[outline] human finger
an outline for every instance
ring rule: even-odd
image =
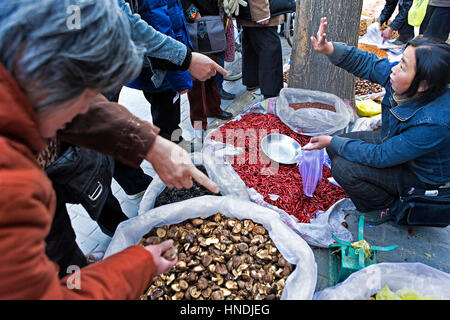
[[[193,186],[193,181],[191,177],[189,176],[184,179],[182,185],[183,183],[183,188],[188,189],[192,188]]]
[[[216,194],[219,193],[220,189],[217,184],[212,181],[209,177],[199,170],[194,166],[192,166],[190,172],[193,179],[206,188],[212,192]]]
[[[226,70],[216,63],[215,63],[214,67],[214,71],[216,71],[220,73],[225,76],[228,76],[228,74],[227,70]]]
[[[173,240],[171,239],[169,239],[164,241],[159,244],[159,247],[161,254],[168,250],[169,249],[173,246]]]

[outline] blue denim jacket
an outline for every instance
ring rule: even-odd
[[[137,14],[133,14],[128,3],[123,0],[118,0],[119,6],[125,13],[129,19],[131,30],[133,40],[145,45],[147,49],[147,55],[153,57],[168,60],[177,65],[181,66],[186,56],[187,50],[186,46],[182,43],[157,31],[146,22]],[[154,69],[152,78],[151,79],[154,83],[156,87],[159,87],[163,82],[166,72],[165,70]]]
[[[429,103],[421,104],[414,100],[398,105],[393,98],[393,91],[389,80],[391,69],[398,63],[392,63],[385,59],[379,59],[373,54],[365,52],[341,43],[333,43],[335,50],[329,58],[332,63],[359,77],[380,84],[386,88],[386,94],[382,102],[382,122],[381,135],[383,142],[377,145],[364,142],[360,140],[334,136],[329,145],[347,160],[378,168],[383,168],[405,164],[413,171],[422,182],[433,184],[438,184],[450,181],[450,94],[449,89],[442,95]]]

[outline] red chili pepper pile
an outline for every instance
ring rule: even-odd
[[[259,148],[261,139],[268,134],[277,132],[294,138],[301,146],[307,145],[311,137],[297,134],[288,127],[277,117],[273,115],[252,113],[252,114],[243,115],[240,121],[231,121],[225,124],[212,134],[213,139],[245,149],[244,155],[236,158],[230,158],[229,160],[235,170],[248,187],[253,188],[264,197],[266,202],[275,206],[294,216],[302,223],[309,223],[310,219],[314,217],[317,210],[325,211],[337,201],[348,196],[342,189],[331,184],[327,179],[331,174],[331,170],[324,165],[322,179],[318,184],[312,198],[303,194],[302,177],[296,164],[289,165],[277,164],[275,167]],[[280,196],[275,200],[271,200],[270,194]],[[261,173],[270,169],[271,174]]]

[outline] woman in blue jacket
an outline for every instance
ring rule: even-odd
[[[386,90],[382,103],[382,125],[381,132],[354,132],[346,135],[313,137],[310,142],[316,144],[310,149],[321,149],[325,147],[332,161],[332,173],[334,178],[344,189],[353,201],[358,211],[365,213],[366,221],[376,224],[396,219],[397,223],[404,217],[397,216],[400,197],[413,187],[417,189],[435,190],[442,186],[450,184],[450,95],[448,87],[450,79],[450,45],[425,38],[411,41],[407,45],[400,62],[391,63],[386,59],[379,59],[374,55],[337,42],[328,42],[326,38],[326,18],[322,18],[317,37],[310,37],[316,52],[327,55],[332,63],[359,77],[364,78],[384,86]]]
[[[189,72],[185,71],[168,71],[165,76],[164,80],[160,86],[156,87],[151,79],[153,72],[149,65],[142,69],[141,75],[126,86],[142,90],[145,97],[151,104],[151,111],[154,124],[160,128],[160,135],[167,139],[171,140],[172,135],[177,128],[180,121],[180,99],[177,95],[187,92],[192,86],[192,81]],[[158,31],[171,37],[185,44],[188,48],[192,50],[192,45],[190,41],[189,35],[180,0],[140,0],[138,10],[141,18]],[[182,136],[180,135],[172,140],[178,140]]]

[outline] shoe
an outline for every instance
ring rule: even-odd
[[[246,89],[247,91],[251,91],[255,90],[259,88],[260,87],[256,86],[249,87],[247,85]]]
[[[389,41],[389,45],[390,44],[398,46],[403,46],[405,43],[397,39],[391,41]]]
[[[139,198],[143,196],[146,190],[144,190],[140,192],[132,195],[128,195],[127,193],[127,198],[131,200],[134,200]]]
[[[382,224],[386,222],[395,220],[395,216],[390,213],[389,208],[386,208],[388,209],[369,211],[371,212],[363,212],[356,210],[349,210],[344,212],[346,213],[358,216],[364,216],[364,222],[370,225],[378,225]]]
[[[236,95],[225,91],[226,90],[221,89],[220,92],[220,97],[225,100],[231,100],[235,99]]]
[[[233,116],[233,114],[229,112],[223,111],[222,114],[219,115],[214,117],[215,118],[223,120],[227,120],[232,118]]]
[[[229,81],[235,81],[241,78],[242,78],[242,72],[232,73],[229,72],[228,76],[224,76],[224,80]]]

